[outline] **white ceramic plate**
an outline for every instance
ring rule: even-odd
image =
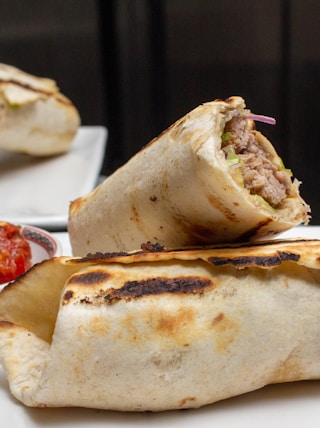
[[[40,158],[0,150],[0,200],[4,202],[0,203],[0,220],[9,221],[15,224],[27,224],[50,230],[65,229],[67,224],[68,210],[71,201],[91,191],[97,183],[104,156],[107,138],[107,132],[106,128],[98,126],[80,128],[69,152],[59,156]]]
[[[213,404],[197,410],[174,411],[158,413],[125,413],[73,408],[41,409],[28,408],[17,402],[9,392],[8,384],[3,372],[0,367],[0,417],[5,428],[57,428],[84,428],[151,427],[212,428],[216,427],[231,428],[287,428],[300,428],[304,426],[311,428],[320,428],[320,414],[319,410],[320,390],[320,381],[297,382],[268,386],[259,390]],[[320,238],[320,227],[300,227],[285,233],[282,237]],[[67,251],[69,243],[66,234],[61,234],[65,237]]]
[[[47,259],[61,255],[62,251],[62,247],[58,239],[48,232],[42,229],[32,226],[22,225],[20,231],[21,235],[28,241],[31,248],[32,260],[33,265]]]
[[[23,237],[27,240],[29,244],[31,249],[32,259],[32,265],[39,263],[44,260],[61,255],[62,251],[62,246],[58,239],[51,234],[44,230],[36,227],[23,225],[22,224],[20,232]],[[0,284],[0,291],[5,285],[7,284]]]

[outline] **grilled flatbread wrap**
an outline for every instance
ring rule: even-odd
[[[157,138],[152,141],[92,192],[74,201],[70,205],[68,227],[74,255],[85,255],[89,252],[102,251],[129,251],[139,247],[141,242],[152,241],[170,247],[241,241],[271,236],[302,223],[308,223],[308,207],[299,195],[299,184],[297,180],[292,181],[290,175],[270,142],[259,132],[254,129],[255,124],[241,97],[232,97],[224,101],[218,100],[201,105],[179,120]]]
[[[157,411],[198,407],[260,388],[268,384],[320,378],[320,241],[300,240],[215,248],[198,248],[170,251],[154,247],[132,253],[90,255],[84,258],[55,258],[37,265],[23,277],[0,293],[0,358],[14,396],[28,406],[77,406],[126,411]]]
[[[55,81],[50,79],[37,77],[11,66],[0,63],[0,149],[28,154],[36,156],[45,156],[59,154],[67,151],[70,147],[80,124],[79,112],[70,100],[60,93]]]

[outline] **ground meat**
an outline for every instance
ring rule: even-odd
[[[284,170],[279,171],[277,166],[273,164],[268,155],[257,141],[253,132],[249,125],[248,120],[237,116],[227,123],[224,132],[230,133],[228,138],[225,144],[233,146],[235,152],[240,158],[242,162],[240,166],[245,188],[252,194],[260,195],[274,208],[278,207],[281,202],[287,197],[290,192],[291,186],[291,178],[288,172]]]

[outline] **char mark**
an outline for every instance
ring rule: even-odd
[[[99,283],[101,283],[107,280],[110,276],[110,274],[104,271],[100,271],[96,270],[89,272],[75,275],[70,278],[69,282],[70,284],[75,283],[78,285],[95,285]]]
[[[127,252],[107,252],[105,253],[101,252],[97,252],[95,253],[89,253],[85,256],[78,259],[73,259],[72,262],[74,263],[93,262],[97,262],[109,260],[114,259],[120,257],[124,257],[132,255]]]
[[[173,294],[185,294],[189,293],[194,294],[201,293],[203,289],[212,285],[211,280],[205,278],[193,277],[183,277],[169,278],[158,277],[137,281],[129,281],[124,284],[124,286],[119,289],[111,289],[109,293],[105,296],[105,300],[109,303],[123,299],[139,298],[150,295],[156,295],[168,293]]]
[[[161,244],[157,243],[153,243],[149,241],[145,243],[142,243],[141,245],[141,249],[145,252],[161,252],[165,249],[164,248]]]
[[[72,105],[71,101],[64,97],[62,99],[59,95],[57,98],[56,96],[61,94],[56,94],[55,92],[49,91],[34,87],[31,85],[26,83],[22,83],[21,81],[14,79],[10,79],[6,80],[4,79],[0,79],[0,84],[13,84],[18,86],[21,88],[37,93],[42,94],[49,97],[52,96],[52,97],[56,97],[57,100],[63,104],[70,105]]]
[[[68,301],[73,297],[74,293],[72,290],[67,290],[64,295],[63,297],[63,301],[66,302]]]
[[[267,220],[262,221],[255,226],[248,230],[240,236],[237,240],[237,242],[247,242],[254,236],[262,233],[258,233],[260,230],[262,228],[272,221],[271,220],[270,218],[266,219]],[[275,232],[269,232],[266,234],[270,235],[275,234]]]
[[[254,266],[265,267],[272,267],[280,265],[284,261],[298,261],[300,257],[298,254],[287,252],[277,252],[277,254],[269,256],[253,256],[229,257],[210,257],[208,262],[215,266],[219,266],[232,265],[238,267]]]

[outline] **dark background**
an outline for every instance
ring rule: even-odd
[[[64,0],[47,1],[39,0],[0,0],[0,62],[11,64],[36,75],[55,79],[62,92],[72,100],[79,110],[83,125],[105,125],[109,130],[109,139],[102,173],[108,174],[131,157],[134,153],[178,118],[202,102],[234,95],[242,95],[249,108],[256,113],[274,116],[277,120],[277,126],[259,124],[259,128],[272,142],[286,164],[302,182],[301,194],[312,207],[313,224],[320,224],[319,170],[320,142],[318,137],[320,116],[319,98],[320,82],[320,0]]]

